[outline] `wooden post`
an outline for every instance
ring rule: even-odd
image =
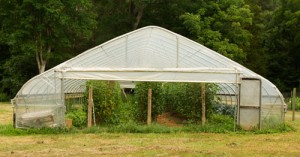
[[[152,106],[152,89],[148,89],[148,106],[147,121],[147,125],[151,125],[151,114],[152,110],[151,112]]]
[[[94,126],[96,126],[95,112],[95,108],[93,100],[93,96],[92,99],[92,106],[93,118]]]
[[[293,92],[292,101],[292,121],[296,120],[295,119],[295,107],[296,103],[295,105],[296,92],[296,88],[293,88]]]
[[[202,83],[202,88],[201,93],[202,91],[201,95],[202,101],[202,116],[201,123],[202,121],[202,126],[205,125],[206,120],[206,116],[205,113],[206,115],[205,108],[205,83]]]
[[[92,125],[92,114],[93,100],[92,102],[93,96],[93,88],[91,84],[89,87],[89,93],[88,108],[88,122],[87,126],[89,129]]]

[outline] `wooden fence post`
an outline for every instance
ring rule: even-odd
[[[205,113],[206,115],[205,108],[205,83],[202,83],[202,88],[201,93],[202,91],[201,95],[202,101],[202,119],[201,120],[202,126],[205,125],[206,120],[206,116]]]
[[[151,114],[152,110],[151,112],[152,106],[152,89],[148,89],[148,106],[147,121],[147,125],[151,125]]]
[[[292,101],[292,121],[296,120],[295,119],[295,109],[296,103],[295,105],[296,92],[296,88],[293,88],[293,92]]]

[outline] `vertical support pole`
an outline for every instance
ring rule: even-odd
[[[206,115],[205,108],[205,83],[202,83],[202,88],[201,93],[202,91],[201,95],[202,101],[202,119],[201,120],[202,126],[205,125],[206,120],[206,116],[205,113]]]
[[[125,50],[125,67],[128,67],[128,54],[127,56],[128,50],[128,36],[126,36]]]
[[[88,126],[86,127],[90,128],[92,125],[92,102],[93,104],[92,100],[93,94],[93,89],[91,84],[89,87],[89,93],[88,108]]]
[[[260,78],[259,80],[259,89],[260,87],[259,94],[259,130],[263,129],[262,128],[262,119],[261,121],[262,117],[262,82]]]
[[[293,88],[293,92],[292,101],[292,121],[296,120],[295,119],[295,104],[296,92],[296,88]]]
[[[61,102],[63,106],[65,106],[65,102],[64,91],[64,80],[65,79],[61,78]]]
[[[180,67],[179,66],[179,39],[180,38],[176,37],[176,68]]]
[[[240,100],[239,96],[240,98],[240,83],[237,83],[236,88],[236,105],[234,107],[234,131],[236,131],[237,125],[238,123],[239,125],[239,112]]]
[[[236,72],[236,103],[234,107],[234,132],[236,131],[237,125],[238,124],[239,124],[238,120],[239,116],[238,117],[239,113],[240,99],[240,89],[241,83],[239,71],[235,68]]]
[[[147,125],[151,125],[151,116],[152,110],[151,112],[152,106],[152,89],[150,89],[152,88],[148,89],[148,106],[147,121]]]
[[[13,127],[16,128],[16,110],[15,103],[15,99],[11,99],[11,102],[13,110]]]
[[[65,116],[66,108],[65,101],[64,88],[64,84],[63,73],[62,71],[61,86],[61,90],[60,88],[61,92],[60,90],[61,94],[60,92],[61,96],[61,103],[62,107],[61,108],[63,111],[60,112],[61,121],[58,123],[65,125]]]
[[[92,106],[93,118],[94,126],[96,126],[95,112],[95,108],[93,100],[93,97],[92,100]]]

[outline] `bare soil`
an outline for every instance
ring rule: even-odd
[[[164,113],[158,116],[157,119],[157,123],[159,123],[159,124],[171,127],[178,127],[182,126],[182,122],[183,120],[179,118],[172,115],[171,113],[167,112],[165,113]]]

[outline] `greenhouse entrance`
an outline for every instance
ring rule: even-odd
[[[238,121],[239,127],[240,125],[243,129],[250,130],[254,128],[261,128],[260,122],[261,120],[261,80],[256,78],[243,78],[241,79],[240,92],[240,99],[238,117],[239,117]]]

